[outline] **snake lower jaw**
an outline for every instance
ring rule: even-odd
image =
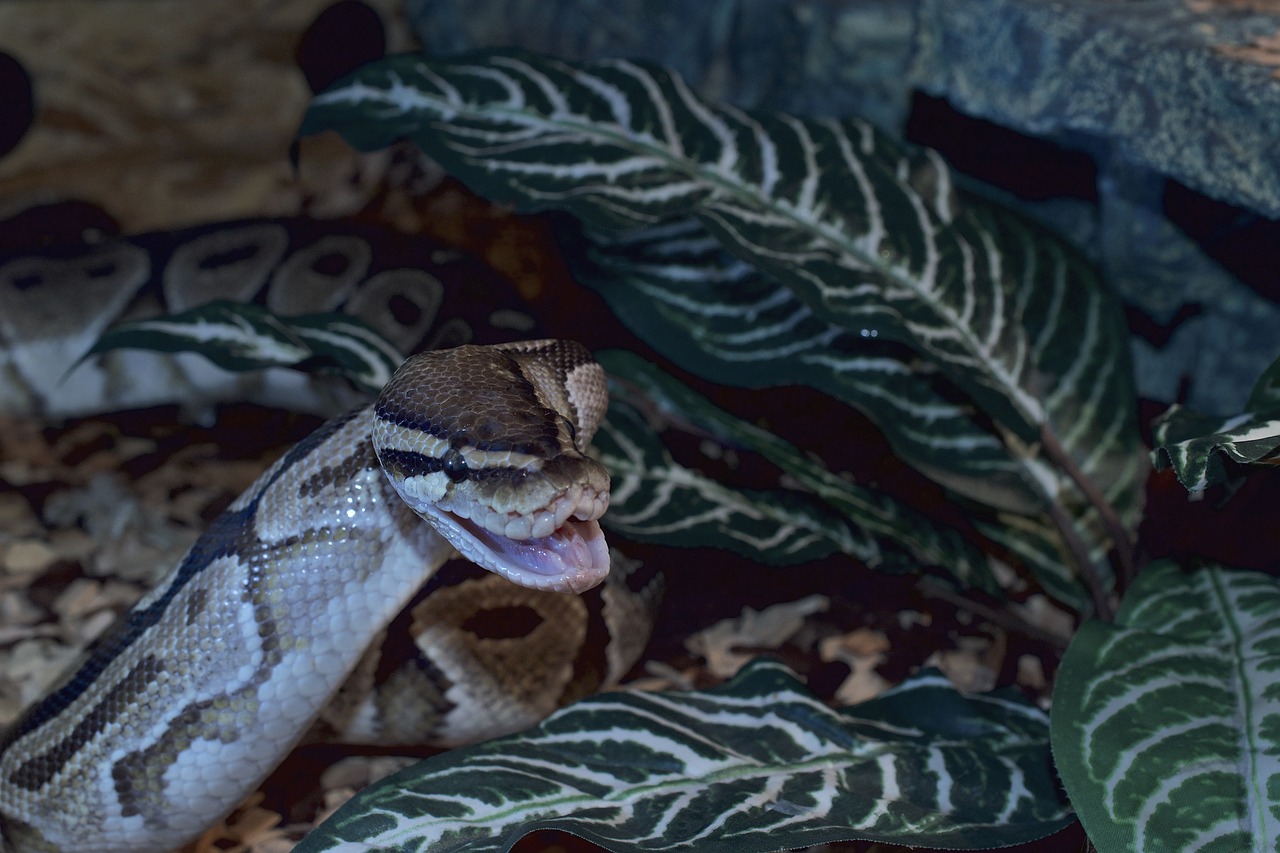
[[[608,574],[610,563],[608,547],[598,520],[569,518],[549,536],[517,539],[494,533],[471,520],[429,505],[414,511],[453,545],[462,557],[521,586],[537,589],[581,593],[599,584]]]

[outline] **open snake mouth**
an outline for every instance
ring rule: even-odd
[[[451,543],[463,557],[513,582],[526,587],[579,593],[598,585],[608,574],[610,562],[607,544],[598,520],[569,517],[548,536],[515,538],[496,533],[470,519],[429,504],[416,511]]]

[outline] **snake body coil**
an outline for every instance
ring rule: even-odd
[[[0,828],[11,850],[161,851],[181,844],[236,805],[287,753],[358,662],[373,637],[454,551],[525,588],[582,591],[602,581],[610,565],[597,519],[608,504],[608,474],[584,452],[607,406],[603,372],[577,344],[542,341],[487,347],[470,346],[415,355],[394,376],[376,403],[328,422],[272,466],[214,523],[161,585],[137,604],[0,742]],[[502,718],[503,709],[472,706],[461,713]],[[452,703],[477,702],[464,689]],[[466,681],[465,667],[452,681]]]

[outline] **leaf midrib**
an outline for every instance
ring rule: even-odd
[[[849,242],[847,232],[800,216],[794,206],[779,198],[750,191],[756,184],[739,176],[737,181],[730,180],[713,165],[699,166],[674,154],[647,132],[624,133],[608,129],[612,125],[582,120],[572,113],[574,120],[540,115],[529,108],[519,109],[501,105],[480,107],[465,99],[455,104],[446,98],[427,95],[420,89],[408,87],[416,101],[428,107],[441,105],[454,115],[483,120],[494,118],[518,119],[522,125],[572,132],[581,136],[598,138],[665,162],[672,172],[707,183],[722,197],[747,203],[781,216],[837,251],[857,258],[916,295],[918,304],[940,319],[941,324],[957,333],[965,348],[1005,389],[1005,395],[1029,424],[1040,427],[1045,419],[1042,407],[1030,404],[1034,401],[979,344],[971,330],[941,303],[930,300],[915,278],[903,275],[879,257],[862,251]],[[495,57],[494,63],[515,72],[517,64],[526,81],[536,86],[531,77],[543,75],[537,69],[510,57]],[[917,194],[905,190],[921,222],[934,226]],[[480,65],[445,66],[462,73]],[[930,227],[934,244],[942,228]],[[827,315],[820,306],[811,306],[821,316]],[[844,327],[839,319],[828,316],[828,320]],[[705,223],[706,217],[695,212],[696,216]],[[945,164],[937,163],[935,168],[946,169]],[[570,68],[569,74],[585,73]],[[602,85],[615,88],[613,84],[602,81]]]

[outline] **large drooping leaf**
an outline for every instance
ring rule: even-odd
[[[728,254],[714,237],[694,219],[620,232],[593,231],[584,257],[575,265],[578,280],[600,292],[620,319],[660,353],[703,378],[723,384],[754,388],[805,384],[858,408],[879,426],[899,454],[914,467],[970,499],[1025,514],[1034,511],[1044,496],[1028,488],[1007,448],[987,424],[979,423],[971,404],[939,377],[931,365],[900,345],[825,322],[788,289],[753,266]]]
[[[197,352],[222,368],[234,371],[260,370],[269,367],[284,367],[339,374],[369,394],[379,391],[404,358],[393,347],[357,318],[334,313],[281,317],[256,304],[214,301],[175,315],[118,324],[108,329],[85,357],[115,349],[132,348],[163,352]]]
[[[750,387],[805,383],[859,408],[876,422],[901,456],[919,470],[979,505],[997,508],[997,520],[984,519],[981,509],[973,518],[976,527],[1015,556],[1050,594],[1077,611],[1090,608],[1090,596],[1072,570],[1072,559],[1048,518],[1032,514],[1044,499],[1025,483],[1039,468],[1018,469],[1027,459],[1015,456],[962,398],[923,361],[894,344],[855,334],[821,320],[791,292],[746,263],[729,256],[696,221],[687,219],[618,233],[594,232],[585,262],[578,264],[578,278],[601,293],[619,317],[656,349],[690,371],[719,383]]]
[[[816,699],[779,662],[755,661],[722,688],[686,693],[613,692],[594,696],[556,714],[531,731],[435,756],[359,794],[297,847],[298,853],[359,849],[394,851],[506,851],[523,834],[542,828],[563,829],[614,851],[698,851],[702,853],[759,853],[854,838],[968,849],[1015,844],[1051,834],[1071,821],[1056,786],[1048,753],[1048,725],[1044,713],[1009,693],[961,696],[937,672],[927,671],[874,700],[837,712]]]
[[[392,57],[365,67],[314,100],[301,132],[337,129],[360,148],[376,148],[408,136],[481,193],[529,207],[564,207],[594,225],[625,229],[694,215],[734,253],[786,285],[819,319],[855,333],[901,341],[928,358],[946,378],[999,423],[1029,487],[1060,505],[1101,575],[1110,574],[1104,558],[1111,537],[1094,508],[1100,494],[1118,509],[1122,527],[1137,525],[1146,460],[1139,450],[1130,364],[1121,312],[1090,266],[1059,240],[1021,218],[955,192],[947,166],[934,154],[901,147],[863,121],[809,121],[784,115],[747,113],[700,100],[677,77],[647,64],[617,61],[577,65],[523,54],[489,52],[438,63],[413,56]],[[1089,502],[1057,465],[1046,463],[1042,450],[1057,444],[1099,489]]]
[[[1127,594],[1114,625],[1091,620],[1080,629],[1066,653],[1055,686],[1052,720],[1054,758],[1090,839],[1103,851],[1274,851],[1280,848],[1280,582],[1264,574],[1212,566],[1190,573],[1167,561],[1148,566]]]
[[[956,532],[881,493],[870,491],[838,476],[789,443],[722,410],[692,390],[632,353],[610,349],[595,354],[609,374],[641,392],[667,417],[708,432],[729,446],[757,452],[796,480],[807,494],[779,490],[763,493],[730,490],[676,464],[647,425],[609,415],[614,429],[631,428],[625,439],[615,432],[597,443],[613,476],[613,499],[604,523],[624,534],[671,542],[698,536],[696,544],[728,546],[766,562],[776,546],[789,549],[808,540],[791,528],[814,512],[791,516],[815,497],[826,510],[838,512],[837,530],[851,524],[857,533],[828,536],[828,542],[847,542],[840,548],[873,567],[918,570],[923,566],[937,566],[963,584],[997,595],[1001,592],[984,556]],[[752,543],[765,539],[775,543],[763,557],[734,542],[752,530]],[[758,519],[743,511],[734,519],[724,515],[728,505],[736,506],[751,497]],[[685,501],[717,496],[704,511],[694,511]],[[766,538],[760,532],[766,518],[779,527]],[[829,520],[820,529],[831,529]]]

